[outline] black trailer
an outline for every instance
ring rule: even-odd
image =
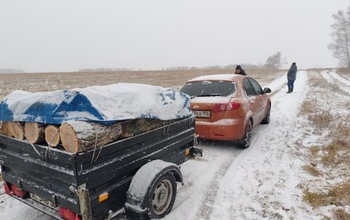
[[[19,200],[56,218],[75,219],[111,219],[115,214],[124,210],[129,214],[141,218],[160,218],[169,213],[175,200],[177,183],[183,181],[179,165],[197,154],[201,154],[201,150],[195,147],[195,134],[194,117],[188,117],[148,132],[114,142],[100,148],[81,153],[74,154],[40,145],[33,145],[24,140],[18,140],[0,134],[0,161],[5,190],[7,194]]]

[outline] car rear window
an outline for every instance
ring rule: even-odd
[[[235,85],[233,82],[225,81],[200,81],[196,82],[191,82],[184,85],[180,90],[180,91],[185,93],[192,97],[203,96],[227,96],[233,94],[236,90]]]

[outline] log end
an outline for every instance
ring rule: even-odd
[[[77,137],[76,133],[71,125],[67,123],[63,123],[60,127],[59,130],[59,134],[62,144],[64,148],[67,152],[76,153],[79,151],[79,141]]]
[[[33,122],[26,122],[24,126],[24,131],[25,137],[31,144],[39,143],[43,142],[44,130],[45,125]]]
[[[49,147],[57,147],[60,143],[60,139],[59,128],[56,126],[52,125],[48,125],[45,129],[45,140],[46,142]]]
[[[12,137],[12,134],[10,130],[9,129],[9,122],[1,121],[0,124],[0,134]]]
[[[23,140],[24,138],[23,123],[17,122],[8,122],[8,128],[13,137],[17,139]]]

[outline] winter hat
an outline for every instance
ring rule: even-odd
[[[241,68],[242,70],[241,65],[237,65],[236,68],[236,69],[240,69],[241,71]]]
[[[296,65],[295,61],[294,63],[293,61],[292,65]]]

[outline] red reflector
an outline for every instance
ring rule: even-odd
[[[60,216],[65,219],[68,220],[80,220],[80,216],[76,214],[70,210],[63,207],[60,207],[59,210]]]
[[[18,196],[19,197],[24,198],[26,195],[26,191],[23,190],[19,188],[15,185],[11,185],[11,189],[14,195]]]
[[[5,193],[9,195],[12,195],[12,192],[10,188],[10,184],[4,181],[4,185]]]

